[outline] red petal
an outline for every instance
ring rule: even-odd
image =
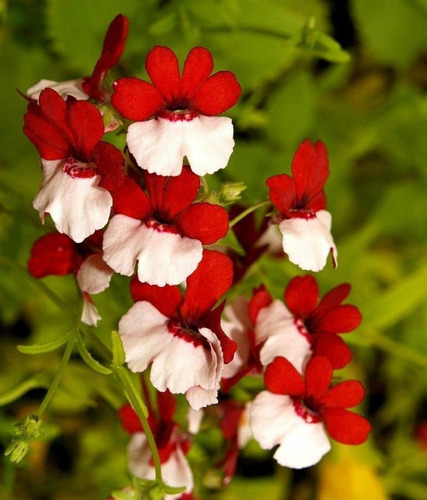
[[[197,321],[210,311],[224,293],[229,289],[232,284],[233,276],[233,269],[232,262],[226,255],[216,251],[204,250],[202,260],[194,273],[187,278],[187,288],[184,302],[181,308],[182,315],[190,324]]]
[[[351,285],[347,283],[344,283],[332,289],[327,293],[323,297],[320,302],[316,310],[316,316],[320,316],[326,314],[337,307],[346,299],[349,294],[351,290]]]
[[[309,140],[305,140],[300,145],[292,161],[292,170],[295,183],[296,192],[298,201],[304,203],[304,208],[311,208],[310,201],[312,197],[322,190],[329,174],[328,159],[327,151],[325,146],[321,141],[317,141],[314,146]]]
[[[45,235],[39,238],[33,245],[31,249],[31,255],[28,264],[29,273],[36,278],[41,278],[50,275],[56,275],[60,276],[75,273],[80,266],[82,259],[78,253],[76,245],[69,237],[63,234],[55,233]]]
[[[352,331],[360,325],[362,318],[361,314],[356,306],[350,305],[341,305],[336,308],[320,319],[315,321],[313,325],[313,332],[340,333],[347,333]]]
[[[261,310],[262,309],[270,305],[273,299],[270,294],[266,289],[264,285],[260,285],[258,288],[253,291],[253,296],[249,303],[249,315],[252,325],[255,325],[257,320],[258,315]]]
[[[174,397],[168,389],[164,392],[158,392],[157,395],[158,410],[161,421],[169,423],[173,421],[173,417],[175,413],[176,407],[176,402]]]
[[[148,53],[145,66],[153,84],[159,93],[163,96],[164,100],[168,103],[179,96],[180,84],[179,64],[175,53],[167,47],[160,46],[156,46]]]
[[[287,306],[294,316],[301,318],[305,318],[309,316],[311,312],[315,309],[319,299],[319,289],[316,281],[314,277],[310,275],[303,276],[298,276],[292,279],[286,288],[284,296],[285,302]]]
[[[119,409],[119,415],[121,422],[122,427],[130,434],[133,434],[137,432],[143,432],[142,425],[135,411],[129,403]]]
[[[227,234],[229,226],[228,213],[224,208],[218,205],[213,205],[209,203],[197,203],[191,205],[176,216],[176,221],[179,228],[184,235],[190,238],[197,239],[204,245],[212,244],[222,238]]]
[[[62,97],[54,90],[50,88],[46,88],[40,93],[39,100],[39,106],[43,116],[59,130],[63,136],[71,142],[72,136],[68,126],[67,116],[68,106]]]
[[[326,356],[330,361],[334,369],[341,369],[349,363],[352,357],[351,351],[342,339],[342,338],[335,334],[322,333],[313,336],[313,340],[312,345],[313,355],[319,355]]]
[[[157,89],[147,82],[133,77],[121,78],[113,84],[114,93],[111,99],[114,108],[122,114],[126,118],[135,121],[145,121],[157,112],[164,107],[165,103],[161,95]]]
[[[115,213],[126,215],[133,218],[142,220],[152,212],[152,208],[149,199],[139,185],[130,177],[125,177],[121,186],[112,192],[113,198],[113,205]]]
[[[224,71],[212,75],[197,91],[194,96],[194,108],[200,113],[209,116],[214,116],[222,113],[231,107],[235,105],[239,98],[241,91],[240,86],[232,72]]]
[[[223,353],[224,363],[227,364],[231,362],[237,349],[237,343],[229,338],[225,333],[221,327],[221,317],[223,310],[225,306],[225,300],[215,309],[209,313],[205,316],[206,320],[206,326],[213,332],[214,332],[220,342]]]
[[[96,165],[102,178],[99,183],[99,186],[110,191],[112,191],[123,185],[124,180],[123,169],[123,161],[124,163],[122,152],[110,143],[103,142],[99,142],[93,150],[91,159]]]
[[[329,387],[331,380],[332,380],[333,370],[331,362],[325,356],[313,356],[307,363],[305,371],[306,393],[306,398],[312,398],[317,401],[326,391]]]
[[[129,22],[128,17],[119,14],[110,24],[104,39],[102,53],[111,52],[111,62],[114,66],[118,61],[124,49],[125,44],[128,32]]]
[[[264,376],[266,386],[269,391],[276,394],[295,396],[303,396],[305,388],[304,381],[301,375],[289,361],[282,357],[276,357],[271,364],[267,366]]]
[[[167,285],[163,287],[159,287],[154,285],[149,285],[146,283],[141,283],[136,276],[131,281],[130,288],[131,294],[134,301],[148,301],[164,315],[170,318],[175,318],[177,315],[177,311],[179,306],[182,301],[182,295],[178,287]]]
[[[351,445],[361,444],[365,442],[371,429],[369,422],[365,418],[358,414],[339,408],[329,409],[322,413],[325,425],[330,436],[335,440],[344,444],[353,444]]]
[[[281,212],[289,216],[289,211],[294,205],[296,196],[294,179],[286,174],[273,176],[267,179],[266,184],[269,189],[269,196],[274,206]]]
[[[185,62],[181,80],[181,95],[187,97],[192,97],[196,90],[207,80],[213,69],[214,64],[212,56],[209,50],[201,47],[194,47],[189,53]]]
[[[320,398],[319,402],[323,408],[348,408],[353,407],[361,403],[365,395],[365,391],[361,383],[355,380],[348,380],[334,386],[330,389]]]
[[[176,214],[190,205],[196,197],[200,186],[200,180],[198,176],[191,171],[188,167],[184,167],[180,175],[172,177],[166,177],[153,174],[145,173],[145,180],[148,193],[153,206],[166,218],[173,218]]]
[[[50,123],[42,117],[31,112],[30,108],[33,104],[31,102],[28,108],[30,110],[24,116],[24,122],[25,124],[23,130],[28,139],[34,144],[41,158],[48,160],[56,160],[65,158],[72,153],[71,143]]]
[[[91,153],[96,144],[102,139],[104,132],[104,125],[102,117],[98,109],[92,104],[86,101],[75,101],[69,106],[68,115],[69,125],[73,135],[73,141],[74,149],[80,160],[84,159],[89,162]]]

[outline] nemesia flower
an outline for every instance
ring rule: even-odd
[[[58,231],[66,234],[78,243],[82,241],[96,230],[102,228],[108,221],[112,204],[112,197],[109,191],[113,191],[123,180],[122,166],[123,160],[121,152],[112,145],[101,141],[104,131],[104,125],[101,115],[95,106],[85,101],[68,100],[66,103],[53,89],[47,88],[40,95],[39,104],[30,103],[24,119],[24,132],[37,149],[41,157],[43,177],[40,189],[33,203],[43,222],[46,213],[50,214]]]
[[[136,78],[121,78],[113,84],[112,104],[124,117],[135,122],[128,127],[127,142],[129,150],[140,167],[158,175],[175,176],[180,174],[184,157],[187,157],[193,172],[200,176],[213,173],[226,166],[234,146],[232,122],[230,118],[215,116],[224,112],[236,103],[240,95],[240,86],[232,72],[222,71],[210,76],[213,69],[213,59],[211,53],[205,48],[195,47],[188,53],[181,76],[177,58],[174,52],[167,47],[157,46],[148,53],[145,66],[153,84]]]
[[[69,95],[79,100],[85,100],[92,98],[96,100],[105,102],[109,100],[110,94],[107,89],[104,88],[103,83],[107,73],[117,64],[123,52],[127,36],[129,22],[126,16],[119,14],[110,24],[105,36],[101,55],[96,64],[91,76],[69,81],[59,82],[44,79],[28,89],[26,93],[31,99],[38,100],[41,92],[48,87],[53,89],[66,100]]]
[[[345,444],[360,444],[366,441],[370,430],[370,424],[364,417],[346,409],[358,405],[364,397],[364,390],[360,382],[352,380],[343,382],[331,387],[333,369],[329,360],[322,356],[315,356],[307,363],[304,379],[289,361],[281,357],[276,358],[267,368],[265,375],[265,381],[268,391],[261,392],[252,403],[251,409],[250,424],[254,437],[265,450],[279,445],[273,456],[281,465],[298,469],[315,465],[330,448],[327,432],[332,439]]]
[[[89,325],[96,325],[100,317],[96,308],[89,294],[96,294],[105,290],[109,285],[113,271],[104,261],[101,254],[102,238],[102,231],[97,231],[79,245],[74,242],[67,236],[59,233],[47,234],[41,237],[33,244],[28,265],[29,273],[36,278],[42,278],[49,275],[61,276],[71,274],[75,275],[84,299],[82,315],[82,321]]]
[[[178,428],[178,424],[173,419],[176,406],[174,398],[170,392],[157,393],[157,414],[149,404],[149,415],[148,420],[159,454],[162,470],[163,479],[169,486],[178,487],[185,486],[185,492],[190,493],[193,488],[193,475],[186,456],[191,446],[191,439],[189,435]],[[144,479],[155,479],[155,470],[149,445],[141,424],[136,414],[128,403],[120,409],[119,413],[123,427],[132,435],[128,448],[129,462],[129,468],[132,474]],[[166,499],[171,500],[181,498],[182,493],[175,495],[165,495]]]
[[[114,195],[114,209],[116,214],[112,217],[104,237],[104,259],[116,272],[129,276],[133,274],[136,262],[138,262],[138,277],[140,281],[159,286],[180,284],[194,271],[202,258],[203,244],[211,244],[226,235],[228,228],[228,215],[224,208],[207,203],[193,203],[200,186],[199,178],[185,167],[180,176],[174,177],[164,177],[145,173],[145,182],[148,195],[129,177],[121,188]]]
[[[195,272],[188,277],[185,298],[177,286],[156,287],[141,283],[135,278],[131,284],[131,293],[136,302],[119,322],[119,333],[122,340],[128,366],[133,372],[144,372],[151,364],[150,379],[154,387],[160,391],[168,390],[173,393],[184,393],[192,408],[196,410],[216,402],[220,379],[225,363],[229,363],[233,357],[236,347],[235,343],[226,336],[220,327],[220,317],[225,303],[212,310],[219,299],[232,284],[232,264],[228,257],[216,251],[203,250],[203,258]]]
[[[329,174],[328,159],[326,147],[321,141],[317,141],[314,145],[306,139],[300,145],[292,161],[292,169],[293,177],[285,174],[273,176],[267,179],[266,183],[269,188],[270,199],[279,212],[279,228],[283,236],[283,250],[288,256],[290,261],[305,270],[320,271],[325,266],[328,255],[332,254],[333,262],[336,267],[337,253],[331,233],[331,215],[326,210],[326,199],[323,187]]]

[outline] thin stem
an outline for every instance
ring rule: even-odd
[[[161,484],[163,484],[161,465],[160,458],[153,434],[147,420],[144,409],[141,405],[140,400],[141,397],[135,387],[129,376],[127,371],[122,365],[114,369],[124,388],[127,398],[137,414],[139,418],[146,436],[153,460],[155,469],[156,480]]]
[[[231,228],[239,222],[248,215],[258,209],[268,205],[272,203],[269,199],[264,201],[260,202],[248,208],[235,217],[229,224],[229,228]]]

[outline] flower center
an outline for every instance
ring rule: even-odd
[[[295,411],[296,414],[300,417],[307,423],[311,424],[312,423],[316,423],[321,422],[322,419],[318,413],[307,406],[301,398],[293,397],[292,400]]]
[[[71,177],[74,178],[91,178],[99,174],[98,168],[92,163],[88,163],[82,162],[72,157],[68,157],[65,161],[63,167],[63,171]]]
[[[300,334],[304,336],[309,343],[313,342],[312,341],[312,338],[308,329],[304,321],[300,318],[295,318],[294,320],[294,324]]]
[[[290,210],[292,219],[293,218],[312,219],[316,217],[316,212],[310,210],[302,209],[295,209],[295,208]]]
[[[191,343],[196,347],[207,347],[208,341],[196,329],[183,326],[178,320],[172,319],[167,323],[168,330],[172,335],[181,339],[186,342]]]
[[[191,121],[198,116],[194,110],[188,109],[180,109],[172,110],[166,109],[157,115],[158,118],[162,118],[168,120],[172,122],[185,121]]]
[[[175,234],[179,234],[179,232],[177,228],[173,225],[168,223],[159,221],[153,217],[149,217],[151,218],[148,218],[144,221],[146,226],[147,227],[155,230],[159,232],[162,232]]]

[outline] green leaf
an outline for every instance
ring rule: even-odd
[[[122,342],[118,332],[113,330],[111,333],[112,348],[113,358],[113,365],[116,366],[122,366],[125,362],[125,354]]]
[[[101,364],[96,360],[92,356],[87,349],[80,334],[77,334],[77,345],[80,355],[87,365],[95,371],[99,373],[104,375],[108,375],[112,373],[112,371]]]
[[[25,354],[29,354],[33,355],[38,354],[45,353],[53,351],[57,349],[66,343],[70,336],[70,332],[64,336],[56,340],[42,344],[35,344],[27,346],[25,345],[18,345],[17,347],[18,351]]]

